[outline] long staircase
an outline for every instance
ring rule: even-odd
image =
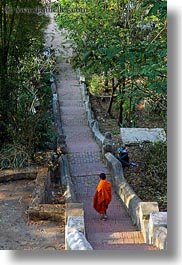
[[[108,180],[112,182],[109,171],[102,161],[101,156],[101,150],[93,138],[92,133],[89,127],[88,128],[85,107],[82,98],[78,80],[68,60],[69,54],[69,44],[66,50],[61,45],[63,39],[60,32],[57,28],[53,18],[48,28],[47,35],[48,39],[47,40],[48,44],[52,44],[56,51],[56,55],[65,54],[65,58],[60,62],[58,67],[60,70],[58,77],[58,86],[57,90],[59,99],[60,106],[62,127],[63,131],[66,136],[66,140],[68,152],[68,157],[72,179],[76,191],[77,201],[83,203],[85,219],[86,233],[87,238],[94,250],[123,250],[127,249],[132,250],[159,250],[155,247],[144,243],[144,240],[141,232],[137,230],[137,227],[133,225],[124,205],[113,190],[113,198],[108,210],[108,220],[104,221],[100,220],[99,215],[93,208],[92,203],[96,187],[99,181],[99,174],[103,171],[106,175]]]

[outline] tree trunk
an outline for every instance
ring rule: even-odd
[[[112,78],[112,93],[109,104],[107,112],[109,114],[111,114],[111,111],[114,98],[114,93],[115,95],[116,90],[118,87],[119,85],[120,87],[121,82],[120,78],[115,86],[114,78]]]
[[[107,73],[104,78],[104,88],[105,92],[109,92],[109,83],[107,75]]]
[[[124,103],[123,96],[120,102],[119,113],[118,122],[118,126],[121,127],[123,123],[123,107]],[[125,82],[126,78],[124,77],[122,81],[122,90],[121,92],[124,96],[125,90]]]
[[[121,127],[123,123],[123,106],[124,102],[122,99],[120,102],[119,113],[118,122],[118,126]]]
[[[111,112],[113,101],[114,95],[116,88],[114,85],[114,78],[112,78],[112,93],[109,104],[107,112],[109,114],[111,114]]]

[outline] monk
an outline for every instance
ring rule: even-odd
[[[107,216],[106,212],[108,208],[108,206],[112,199],[112,187],[110,182],[106,180],[106,176],[105,173],[102,173],[99,175],[100,179],[98,186],[97,186],[95,194],[93,200],[93,206],[95,210],[99,213],[100,213],[101,217],[100,219],[105,221],[107,220]]]

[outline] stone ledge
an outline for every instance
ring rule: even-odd
[[[59,222],[65,220],[65,206],[61,204],[38,204],[40,205],[30,206],[27,211],[27,212],[29,219],[34,220],[50,220]]]
[[[149,231],[148,227],[150,215],[153,212],[159,212],[158,202],[140,202],[139,205],[139,225],[144,237],[144,239],[146,243],[149,243]]]
[[[114,155],[109,152],[108,152],[105,154],[105,158],[107,162],[107,166],[108,166],[111,173],[114,179],[114,183],[116,187],[117,188],[121,181],[122,180],[126,179],[124,178],[124,174],[122,165]]]
[[[65,214],[65,218],[67,223],[68,216],[84,216],[83,205],[83,203],[66,203]]]
[[[85,236],[85,229],[84,216],[68,216],[67,219],[67,234],[68,234],[74,230],[75,229],[80,232],[82,232]]]
[[[61,184],[64,189],[64,195],[66,199],[66,202],[75,202],[76,200],[76,196],[74,190],[74,188],[71,177],[69,165],[67,157],[67,152],[66,135],[64,135],[61,122],[60,104],[59,103],[58,94],[56,94],[56,90],[54,95],[53,93],[53,108],[55,124],[57,128],[58,135],[57,146],[61,149],[62,153],[62,154],[59,160],[59,175],[61,182]],[[57,83],[55,80],[55,85],[57,88]]]
[[[157,141],[165,142],[166,140],[166,136],[165,132],[163,128],[151,128],[153,129],[145,128],[120,128],[120,133],[123,144],[128,145],[132,144],[136,144],[144,142],[159,142]]]
[[[42,168],[38,171],[37,176],[35,182],[35,187],[32,194],[32,198],[28,208],[27,212],[29,219],[50,219],[58,221],[60,220],[60,215],[64,214],[63,213],[64,206],[61,204],[49,204],[50,200],[51,200],[50,185],[51,182],[49,169],[47,168]]]
[[[153,245],[154,245],[160,249],[165,250],[167,250],[167,228],[163,227],[158,227],[154,229],[153,241]]]
[[[29,206],[32,207],[36,205],[41,204],[48,202],[49,202],[50,198],[50,189],[49,191],[50,185],[50,173],[48,170],[48,168],[41,168],[38,172],[35,182],[35,187],[32,195],[32,199]]]
[[[87,113],[87,117],[88,125],[91,129],[95,140],[100,147],[101,148],[102,148],[103,142],[105,138],[101,133],[99,129],[98,122],[94,119],[94,115],[92,110],[91,107],[89,96],[86,91],[84,83],[80,83],[80,88],[83,101],[85,104],[85,108]]]
[[[105,138],[100,132],[98,124],[97,120],[96,122],[95,120],[92,124],[92,130],[94,137],[94,138],[98,145],[102,148],[103,143]]]
[[[68,234],[66,238],[67,244],[69,247],[68,246],[67,250],[93,250],[92,246],[90,244],[85,237],[83,233],[78,231],[79,230],[74,229],[71,233]]]
[[[149,244],[155,244],[153,243],[159,240],[160,233],[156,234],[156,232],[159,228],[164,227],[166,230],[167,228],[167,212],[151,212],[150,215],[148,226],[149,240]],[[163,242],[166,236],[167,237],[167,230],[163,235],[165,234],[165,236],[162,240]],[[160,232],[161,230],[161,229],[159,230]],[[164,232],[163,229],[162,230]]]
[[[66,202],[76,202],[76,198],[74,186],[72,182],[70,171],[69,165],[67,157],[67,155],[65,154],[61,156],[60,163],[60,173],[61,183],[64,188],[65,192],[64,195],[66,199]]]
[[[65,249],[68,250],[92,250],[92,246],[90,244],[87,240],[85,234],[84,212],[83,207],[83,203],[68,203],[66,204],[65,217],[66,224],[65,231]]]
[[[14,181],[24,179],[32,179],[32,180],[36,179],[37,175],[37,174],[41,169],[41,167],[29,167],[25,168],[9,169],[0,171],[0,183],[3,182]]]
[[[159,212],[158,203],[156,202],[142,202],[141,200],[133,190],[127,182],[124,176],[121,164],[111,153],[106,153],[105,156],[108,165],[111,172],[112,178],[112,182],[114,186],[115,190],[125,205],[129,215],[131,216],[132,221],[142,232],[146,243],[155,245],[161,249],[167,248],[167,213],[163,213]],[[166,230],[165,230],[160,228],[164,226]]]
[[[141,202],[139,203],[140,213],[140,219],[143,220],[149,220],[150,216],[150,213],[159,212],[159,210],[158,203],[156,202]]]
[[[67,222],[65,232],[65,249],[68,250],[92,250],[92,246],[90,244],[87,240],[85,236],[85,231],[84,216],[68,216],[67,218]]]
[[[124,175],[122,165],[115,156],[109,152],[105,154],[105,159],[106,157],[107,164],[111,172],[112,178],[112,182],[117,193],[126,206],[128,212],[131,217],[133,224],[139,224],[138,205],[141,200],[133,190],[124,177]]]

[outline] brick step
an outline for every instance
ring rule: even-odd
[[[160,250],[155,247],[147,244],[142,243],[144,244],[108,244],[96,243],[92,244],[91,242],[91,244],[93,248],[93,250],[145,250],[156,251]]]
[[[98,240],[104,244],[142,244],[144,243],[144,239],[142,233],[139,231],[128,231],[124,232],[101,232],[95,233],[91,235],[90,242],[94,243],[98,242]]]
[[[148,250],[159,250],[155,247],[147,244],[145,244],[143,236],[141,232],[139,231],[127,231],[125,232],[113,232],[115,233],[109,232],[105,233],[107,232],[101,233],[102,232],[90,234],[90,239],[88,239],[93,248],[99,250],[119,249],[124,250],[124,249],[135,250],[141,249]]]

